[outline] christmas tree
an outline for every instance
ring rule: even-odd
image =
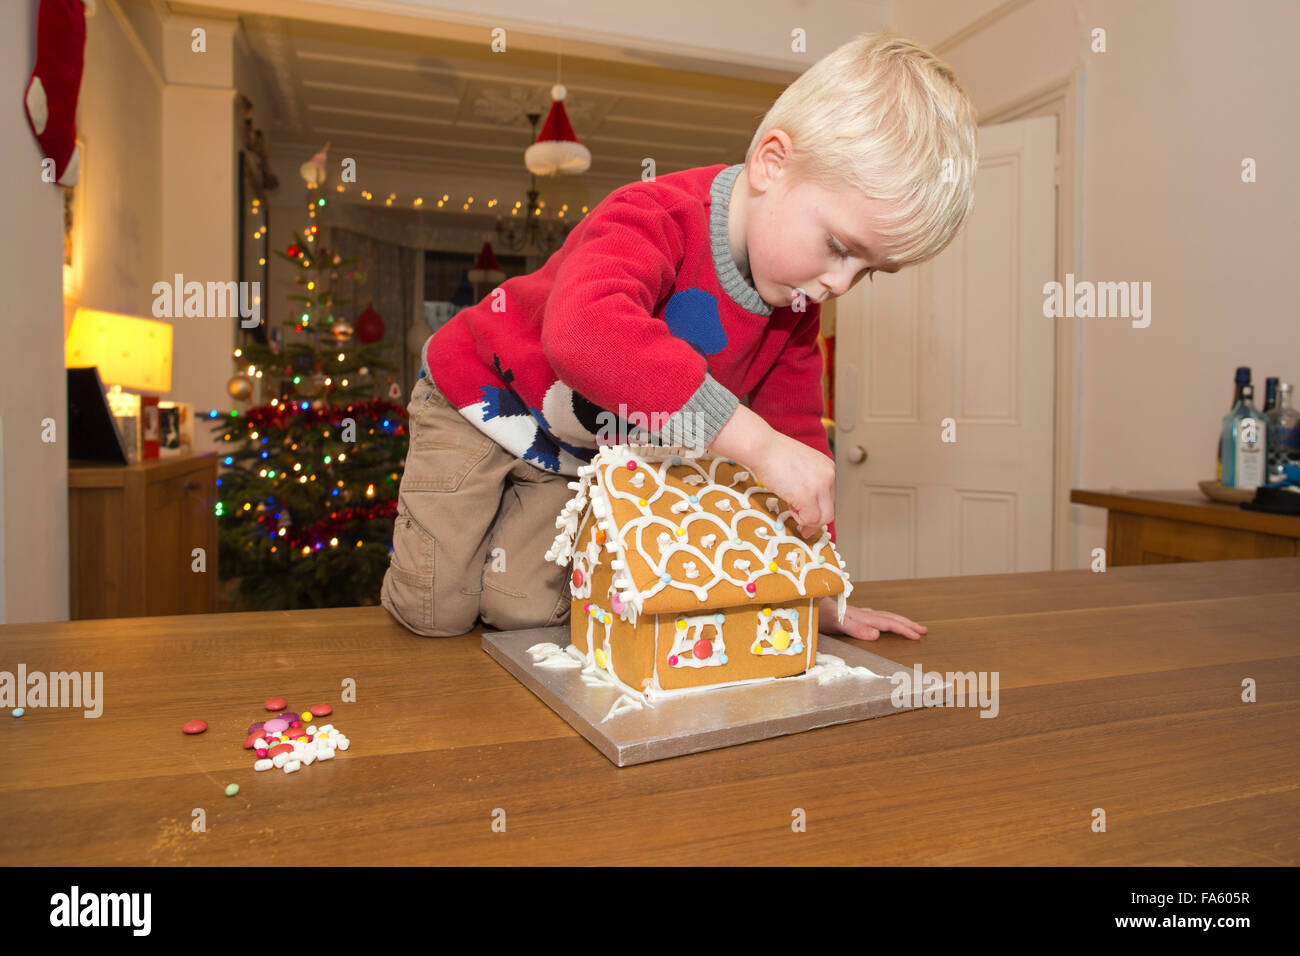
[[[239,371],[229,384],[232,397],[248,401],[260,382],[262,404],[222,414],[212,410],[214,434],[222,446],[224,468],[218,481],[219,563],[223,583],[237,578],[238,607],[251,610],[376,605],[389,558],[401,464],[406,451],[406,411],[399,403],[401,388],[389,378],[386,399],[376,396],[379,372],[396,368],[384,359],[383,322],[370,306],[351,324],[342,313],[341,281],[365,281],[357,262],[320,246],[318,227],[328,202],[316,183],[308,181],[309,218],[314,220],[279,256],[294,267],[299,293],[290,296],[282,349],[273,335],[264,345],[250,334],[234,354]]]

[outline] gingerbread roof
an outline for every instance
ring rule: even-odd
[[[743,465],[730,459],[702,456],[680,446],[601,446],[591,463],[579,469],[579,480],[569,484],[576,492],[555,522],[560,531],[546,558],[567,567],[587,508],[604,534],[604,559],[610,562],[620,600],[638,613],[664,613],[839,595],[840,617],[852,586],[825,526],[811,541],[800,537],[787,503],[759,484]]]

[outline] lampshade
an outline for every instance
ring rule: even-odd
[[[148,392],[168,392],[171,386],[172,344],[173,331],[170,323],[125,315],[78,308],[65,344],[65,365],[69,367],[93,365],[98,367],[103,383]]]

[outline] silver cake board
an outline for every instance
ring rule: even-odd
[[[896,685],[888,678],[904,667],[851,643],[821,634],[818,639],[818,657],[833,655],[850,667],[864,667],[880,676],[872,677],[832,667],[816,673],[717,688],[713,691],[654,701],[652,706],[631,706],[626,709],[618,702],[629,695],[616,685],[583,678],[581,667],[540,667],[528,649],[546,642],[565,649],[570,643],[570,626],[483,633],[482,648],[617,766],[622,767],[906,711],[915,707],[910,696],[902,707],[891,700]],[[952,692],[951,683],[944,683],[940,699],[945,705]]]

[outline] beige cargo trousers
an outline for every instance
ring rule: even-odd
[[[416,634],[432,637],[462,635],[474,629],[480,616],[484,626],[504,630],[567,624],[570,609],[567,570],[543,558],[558,533],[554,521],[573,494],[567,484],[574,478],[544,471],[505,450],[461,415],[425,374],[414,386],[408,408],[408,452],[400,485],[391,559],[382,584],[381,603],[399,622]]]

